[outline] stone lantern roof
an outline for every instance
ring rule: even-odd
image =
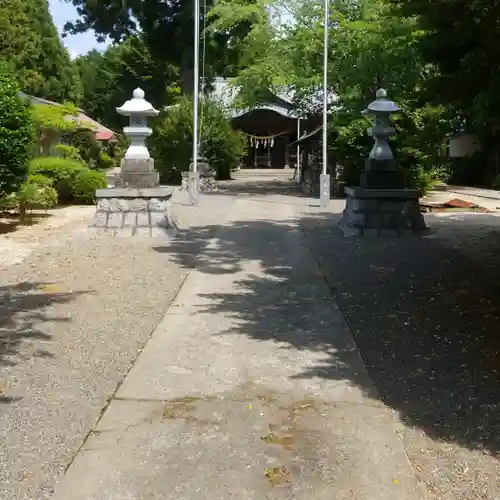
[[[145,95],[144,91],[139,88],[134,90],[132,99],[125,102],[123,106],[116,108],[118,113],[127,116],[135,115],[150,116],[157,116],[160,112],[154,108],[151,103],[150,103],[144,99]]]
[[[396,105],[393,101],[387,99],[387,92],[383,89],[378,89],[376,93],[376,100],[370,103],[367,108],[362,114],[384,114],[384,113],[388,114],[400,111],[401,108]]]

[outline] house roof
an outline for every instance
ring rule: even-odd
[[[115,132],[96,121],[91,118],[83,112],[80,109],[78,115],[68,117],[68,119],[74,120],[77,124],[83,128],[88,128],[92,129],[95,133],[97,139],[102,140],[109,140],[115,136]]]
[[[78,114],[74,116],[69,116],[65,119],[76,121],[77,125],[92,129],[95,133],[96,139],[105,141],[113,139],[115,136],[115,132],[89,117],[81,108],[77,108]],[[28,95],[20,91],[21,96],[29,99],[32,104],[42,104],[54,106],[62,106],[62,104],[37,97]]]

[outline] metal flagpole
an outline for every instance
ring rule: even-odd
[[[194,0],[194,79],[193,102],[193,138],[192,163],[189,175],[189,190],[192,205],[198,205],[199,185],[198,158],[199,129],[198,131],[199,94],[199,55],[200,33],[200,0]]]
[[[301,174],[300,169],[301,165],[300,152],[300,147],[299,143],[297,143],[296,152],[296,179],[297,183],[300,183],[301,179]],[[300,118],[298,118],[297,121],[297,140],[301,139],[300,138]]]
[[[323,135],[322,144],[323,148],[322,155],[322,172],[320,176],[320,207],[327,207],[330,199],[330,176],[327,172],[328,153],[327,136],[327,123],[328,101],[328,37],[329,15],[329,0],[324,0],[324,49],[323,72]]]

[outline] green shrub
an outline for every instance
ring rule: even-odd
[[[73,195],[76,202],[84,204],[93,204],[95,201],[95,193],[96,189],[106,188],[108,184],[104,173],[87,169],[79,173],[76,178],[73,185]]]
[[[408,187],[419,190],[422,196],[426,194],[430,190],[434,189],[438,184],[449,181],[449,172],[447,168],[443,167],[424,168],[426,167],[417,164],[403,171],[406,173],[406,183]]]
[[[84,165],[75,161],[66,158],[52,157],[40,157],[32,160],[30,164],[30,174],[40,174],[53,180],[53,186],[57,192],[60,203],[67,203],[73,201],[74,197],[74,186],[76,179],[80,172],[88,170]]]
[[[18,206],[18,203],[16,197],[16,193],[11,193],[11,194],[0,197],[0,212],[5,212],[10,211],[17,210]]]
[[[94,130],[91,130],[82,128],[75,131],[72,135],[72,144],[79,152],[85,163],[91,168],[100,168],[99,164],[102,151],[101,143],[96,139]]]
[[[500,174],[499,174],[495,176],[492,182],[492,188],[497,190],[500,189]]]
[[[18,189],[26,177],[29,159],[34,137],[34,130],[29,102],[19,96],[19,88],[4,66],[0,64],[0,197],[13,193]]]
[[[446,151],[446,147],[451,130],[451,125],[443,108],[427,105],[419,108],[412,102],[407,105],[399,103],[404,108],[402,112],[392,117],[396,130],[396,135],[389,140],[397,162],[409,187],[419,189],[423,194],[441,181],[447,181],[449,177],[448,159]],[[338,164],[342,165],[342,181],[349,185],[357,184],[373,144],[373,139],[365,132],[371,123],[366,117],[360,118],[356,109],[337,112],[332,118],[329,125],[330,149]]]
[[[57,192],[53,187],[47,186],[43,186],[40,190],[38,198],[38,201],[43,208],[52,208],[58,204],[58,196]]]
[[[57,191],[51,186],[51,180],[41,175],[31,175],[20,188],[15,197],[16,199],[21,220],[24,218],[28,209],[41,208],[50,208],[56,205],[58,201]]]
[[[339,113],[331,119],[328,129],[329,139],[329,154],[335,158],[335,162],[342,167],[339,170],[340,179],[339,180],[347,185],[358,185],[360,180],[360,175],[363,170],[366,159],[372,146],[373,140],[367,135],[366,130],[369,126],[369,122],[366,118],[360,117],[353,118],[351,115],[344,113]]]
[[[56,156],[69,159],[75,161],[79,163],[84,163],[83,159],[78,148],[77,147],[64,144],[58,144],[52,148]]]
[[[41,187],[53,187],[53,180],[41,174],[29,174],[27,178],[26,183],[31,184],[35,184]]]
[[[103,152],[100,153],[98,168],[106,170],[105,169],[113,168],[115,165],[115,160],[108,155],[107,153]]]
[[[154,127],[154,132],[150,142],[156,167],[160,173],[163,182],[170,182],[177,172],[188,171],[192,156],[192,141],[193,107],[192,100],[182,96],[177,106],[169,109],[159,117]],[[243,136],[232,128],[230,121],[224,109],[214,101],[205,101],[202,103],[200,132],[202,147],[202,152],[210,165],[216,172],[217,180],[229,179],[231,171],[245,153],[246,147],[246,142]]]

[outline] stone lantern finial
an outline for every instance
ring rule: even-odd
[[[391,125],[390,114],[400,111],[400,108],[392,101],[387,98],[387,93],[385,89],[378,89],[376,93],[376,100],[369,104],[363,114],[374,117],[372,127],[367,130],[368,134],[374,138],[375,142],[369,156],[370,159],[379,160],[392,160],[394,155],[387,140],[394,134],[395,130]]]
[[[145,97],[145,92],[140,88],[136,88],[133,92],[133,98],[136,99],[144,99]]]

